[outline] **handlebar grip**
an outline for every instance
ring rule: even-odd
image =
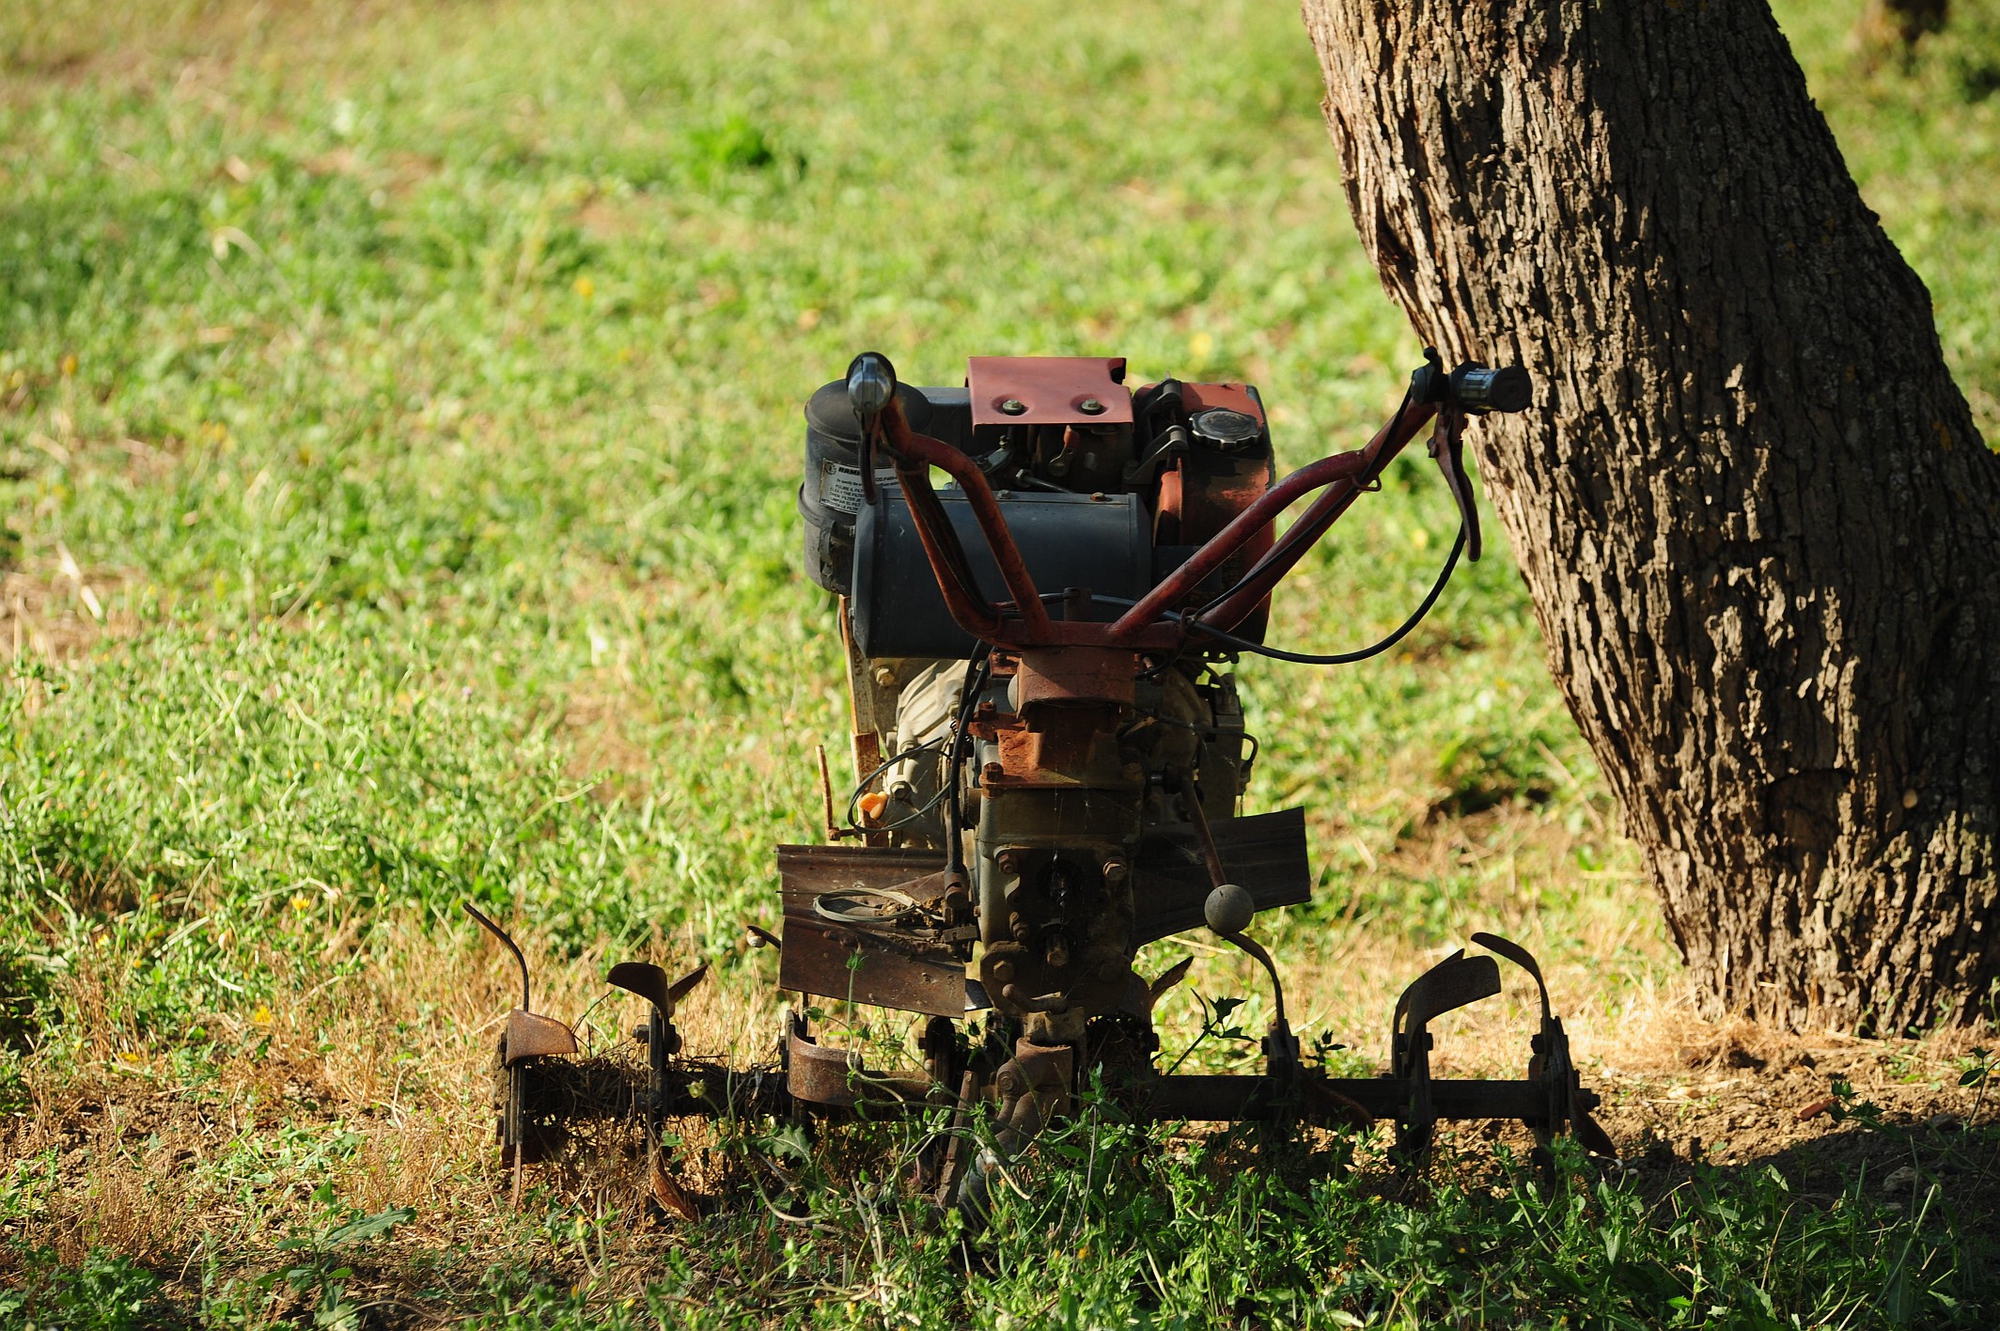
[[[864,352],[851,362],[847,375],[847,388],[850,405],[858,416],[871,421],[885,409],[896,394],[897,378],[893,365],[886,356],[876,352]]]
[[[1467,362],[1450,374],[1449,400],[1466,411],[1477,413],[1496,411],[1505,413],[1520,412],[1532,403],[1533,383],[1527,371],[1519,366],[1490,367]]]

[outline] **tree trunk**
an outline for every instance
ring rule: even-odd
[[[1326,76],[1326,112],[1360,236],[1420,335],[1446,356],[1524,364],[1537,380],[1536,408],[1468,432],[1537,609],[1555,675],[1624,809],[1709,1013],[1888,1032],[1980,1015],[2000,974],[1996,785],[2000,760],[2000,474],[1943,362],[1927,292],[1863,203],[1772,16],[1762,3],[1636,5],[1520,0],[1305,0],[1305,18]]]

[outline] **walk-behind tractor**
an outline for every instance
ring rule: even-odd
[[[1524,370],[1465,364],[1448,371],[1431,351],[1398,409],[1361,450],[1327,456],[1278,480],[1266,411],[1253,386],[1171,380],[1129,388],[1122,358],[972,358],[964,388],[903,386],[885,356],[866,353],[807,402],[805,473],[799,496],[809,577],[838,598],[857,781],[840,812],[821,762],[828,844],[777,847],[782,936],[752,930],[779,952],[779,985],[796,997],[771,1065],[746,1071],[684,1057],[673,1016],[702,970],[676,980],[650,962],[620,963],[607,979],[650,1004],[643,1086],[597,1086],[566,1025],[530,1010],[526,971],[499,1050],[500,1141],[518,1190],[523,1165],[548,1155],[576,1116],[635,1114],[658,1151],[668,1121],[689,1116],[854,1118],[927,1110],[942,1127],[919,1180],[941,1202],[979,1216],[993,1173],[1091,1087],[1107,1111],[1138,1121],[1246,1121],[1325,1126],[1393,1122],[1398,1160],[1421,1163],[1439,1119],[1512,1119],[1610,1155],[1534,957],[1513,942],[1485,933],[1413,981],[1394,1007],[1387,1069],[1373,1078],[1333,1078],[1300,1050],[1273,959],[1247,932],[1258,912],[1308,901],[1312,882],[1302,809],[1239,814],[1257,758],[1229,663],[1249,652],[1312,665],[1356,662],[1393,646],[1430,610],[1461,555],[1480,557],[1478,510],[1462,460],[1462,431],[1473,416],[1525,409],[1532,389]],[[1262,642],[1272,590],[1424,427],[1462,524],[1434,587],[1402,627],[1369,648],[1325,656],[1277,650]],[[1146,977],[1133,968],[1142,945],[1201,926],[1260,962],[1273,989],[1261,1074],[1189,1075],[1159,1070],[1152,1011],[1189,963]],[[1520,1080],[1447,1080],[1430,1074],[1433,1019],[1500,991],[1498,957],[1524,969],[1540,989],[1540,1023]],[[922,1076],[876,1073],[858,1053],[821,1042],[808,1019],[814,998],[920,1013]],[[1312,500],[1280,536],[1274,520],[1308,495]]]

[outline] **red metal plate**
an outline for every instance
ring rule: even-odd
[[[1049,357],[970,357],[968,384],[974,427],[1020,424],[1129,425],[1134,421],[1131,393],[1122,384],[1125,358]],[[1083,411],[1083,403],[1093,400],[1102,405],[1102,412]],[[1019,402],[1023,409],[1014,413],[1001,409],[1009,401]]]
[[[1232,382],[1220,383],[1189,383],[1182,384],[1184,405],[1190,415],[1212,408],[1223,408],[1249,415],[1261,424],[1265,422],[1265,413],[1245,384]]]

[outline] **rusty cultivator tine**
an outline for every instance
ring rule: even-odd
[[[529,974],[528,967],[523,954],[510,935],[495,922],[468,901],[462,903],[463,909],[469,916],[501,942],[513,956],[520,970],[522,995],[519,1009],[524,1011],[531,1010]]]
[[[1596,1098],[1581,1089],[1580,1076],[1573,1064],[1568,1039],[1560,1018],[1553,1015],[1546,982],[1534,957],[1518,944],[1492,933],[1473,933],[1472,941],[1517,964],[1532,977],[1538,988],[1541,1012],[1541,1028],[1531,1042],[1533,1052],[1528,1069],[1529,1079],[1543,1083],[1549,1091],[1548,1114],[1541,1125],[1533,1125],[1542,1138],[1553,1136],[1567,1127],[1590,1153],[1615,1158],[1616,1147],[1590,1114]]]
[[[1437,1117],[1433,1102],[1429,1054],[1434,1042],[1426,1027],[1433,1018],[1500,992],[1497,963],[1490,957],[1467,957],[1461,949],[1413,981],[1400,996],[1393,1019],[1391,1076],[1406,1080],[1409,1098],[1397,1118],[1397,1155],[1406,1166],[1419,1166],[1426,1160]]]
[[[1163,997],[1180,983],[1191,969],[1194,959],[1192,954],[1171,966],[1147,986],[1147,1008],[1149,1013]]]
[[[678,980],[669,982],[667,974],[661,967],[649,963],[627,962],[614,965],[607,974],[607,982],[649,1001],[669,1021],[681,1000],[698,985],[709,969],[706,962]]]
[[[679,1003],[708,973],[706,961],[679,980],[670,982],[666,972],[654,963],[627,962],[614,965],[607,974],[608,983],[645,999],[649,1005],[648,1023],[641,1033],[648,1049],[648,1107],[649,1131],[657,1144],[673,1058],[682,1049],[682,1039],[672,1020]]]
[[[578,1047],[573,1030],[559,1020],[531,1012],[529,971],[524,955],[508,933],[469,902],[463,902],[464,911],[505,946],[515,959],[521,975],[521,1005],[509,1012],[497,1052],[496,1085],[497,1132],[503,1163],[512,1166],[512,1203],[518,1207],[524,1191],[525,1166],[531,1156],[538,1161],[551,1153],[562,1132],[560,1124],[543,1125],[528,1107],[553,1098],[543,1093],[553,1080],[548,1061],[576,1054]]]
[[[705,977],[708,967],[706,961],[680,980],[670,982],[664,969],[648,962],[625,962],[614,965],[607,974],[608,983],[647,1000],[649,1009],[647,1025],[635,1033],[645,1041],[648,1053],[648,1074],[645,1121],[649,1178],[654,1197],[663,1210],[686,1221],[698,1217],[698,1208],[667,1170],[662,1133],[672,1060],[682,1050],[682,1038],[671,1020],[679,1002]]]

